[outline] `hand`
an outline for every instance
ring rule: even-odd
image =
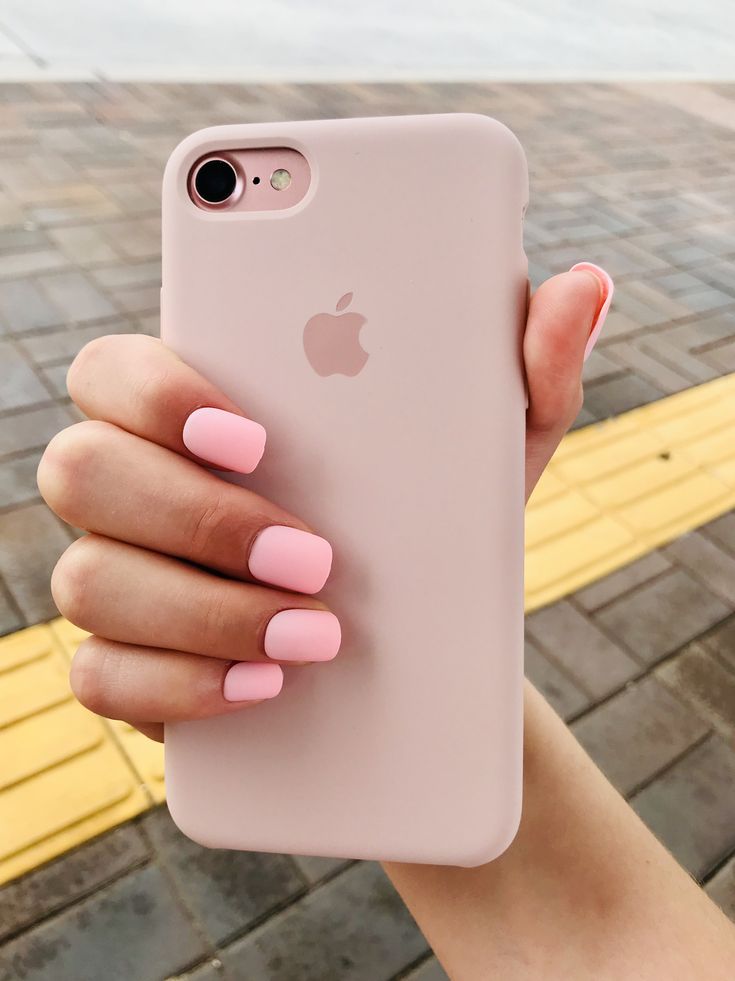
[[[246,418],[241,410],[158,341],[145,336],[113,335],[88,343],[69,369],[68,386],[72,399],[89,418],[59,433],[49,444],[38,469],[38,485],[49,506],[66,521],[89,532],[66,550],[52,576],[52,593],[61,614],[93,635],[81,644],[72,663],[71,684],[78,699],[95,713],[129,722],[154,739],[163,740],[163,722],[221,715],[279,694],[283,665],[331,660],[337,653],[341,635],[337,618],[315,597],[330,572],[331,547],[299,519],[249,490],[227,483],[205,469],[205,465],[251,473],[262,454],[265,437],[262,427]],[[529,394],[526,459],[526,495],[531,491],[582,403],[581,370],[591,333],[599,331],[612,287],[605,274],[585,269],[558,275],[542,285],[531,300],[524,345]]]

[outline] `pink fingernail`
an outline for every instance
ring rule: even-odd
[[[270,658],[283,661],[327,661],[333,659],[338,652],[341,640],[341,630],[339,621],[335,615],[327,611],[299,609],[288,609],[275,614],[267,624],[264,640],[265,653]]]
[[[266,437],[265,429],[258,423],[228,411],[209,407],[196,409],[186,420],[182,436],[184,444],[189,451],[218,467],[246,474],[251,473],[257,466],[264,452]]]
[[[266,528],[258,534],[252,546],[248,562],[249,571],[254,578],[282,588],[310,594],[318,592],[324,585],[330,572],[332,560],[332,548],[326,540],[314,534],[287,526],[272,525]]]
[[[225,675],[223,687],[223,695],[226,700],[231,702],[252,701],[273,698],[280,693],[283,682],[283,672],[279,665],[266,663],[238,662],[231,667]]]
[[[574,265],[570,271],[589,271],[597,277],[601,287],[601,297],[597,314],[590,333],[585,350],[584,359],[586,361],[594,348],[603,326],[612,301],[614,290],[614,283],[609,274],[602,268],[590,262],[581,262]]]

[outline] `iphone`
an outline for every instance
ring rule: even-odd
[[[175,148],[166,168],[163,191],[162,339],[267,429],[265,456],[252,476],[221,475],[267,496],[299,516],[334,546],[333,572],[321,595],[342,622],[343,640],[339,656],[329,664],[287,668],[280,697],[220,718],[166,726],[166,785],[170,812],[185,834],[208,846],[288,853],[472,866],[491,860],[508,846],[519,823],[522,780],[523,531],[525,395],[521,348],[527,303],[527,265],[522,243],[522,218],[527,200],[527,170],[521,146],[506,127],[484,115],[461,113],[223,126],[197,132]]]

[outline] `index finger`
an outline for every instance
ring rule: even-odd
[[[247,417],[238,406],[157,339],[146,335],[117,334],[94,339],[82,349],[70,367],[67,377],[67,388],[72,399],[89,418],[106,421],[200,463],[248,474],[255,469],[264,451],[266,436],[263,426]]]

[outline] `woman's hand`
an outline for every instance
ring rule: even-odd
[[[89,532],[66,550],[53,573],[52,592],[61,614],[93,635],[81,644],[72,664],[71,685],[78,699],[95,713],[129,722],[154,739],[163,739],[163,722],[225,714],[279,693],[283,664],[328,661],[337,654],[340,638],[339,620],[315,597],[331,571],[331,546],[298,518],[247,489],[223,481],[206,470],[207,465],[249,474],[257,465],[265,445],[265,430],[155,339],[134,335],[112,335],[87,344],[71,366],[67,380],[71,397],[89,419],[60,432],[50,443],[39,465],[38,485],[49,506],[66,521]],[[580,407],[582,363],[592,335],[599,331],[613,286],[604,272],[588,266],[553,278],[542,285],[531,300],[524,345],[529,395],[526,461],[527,497]]]

